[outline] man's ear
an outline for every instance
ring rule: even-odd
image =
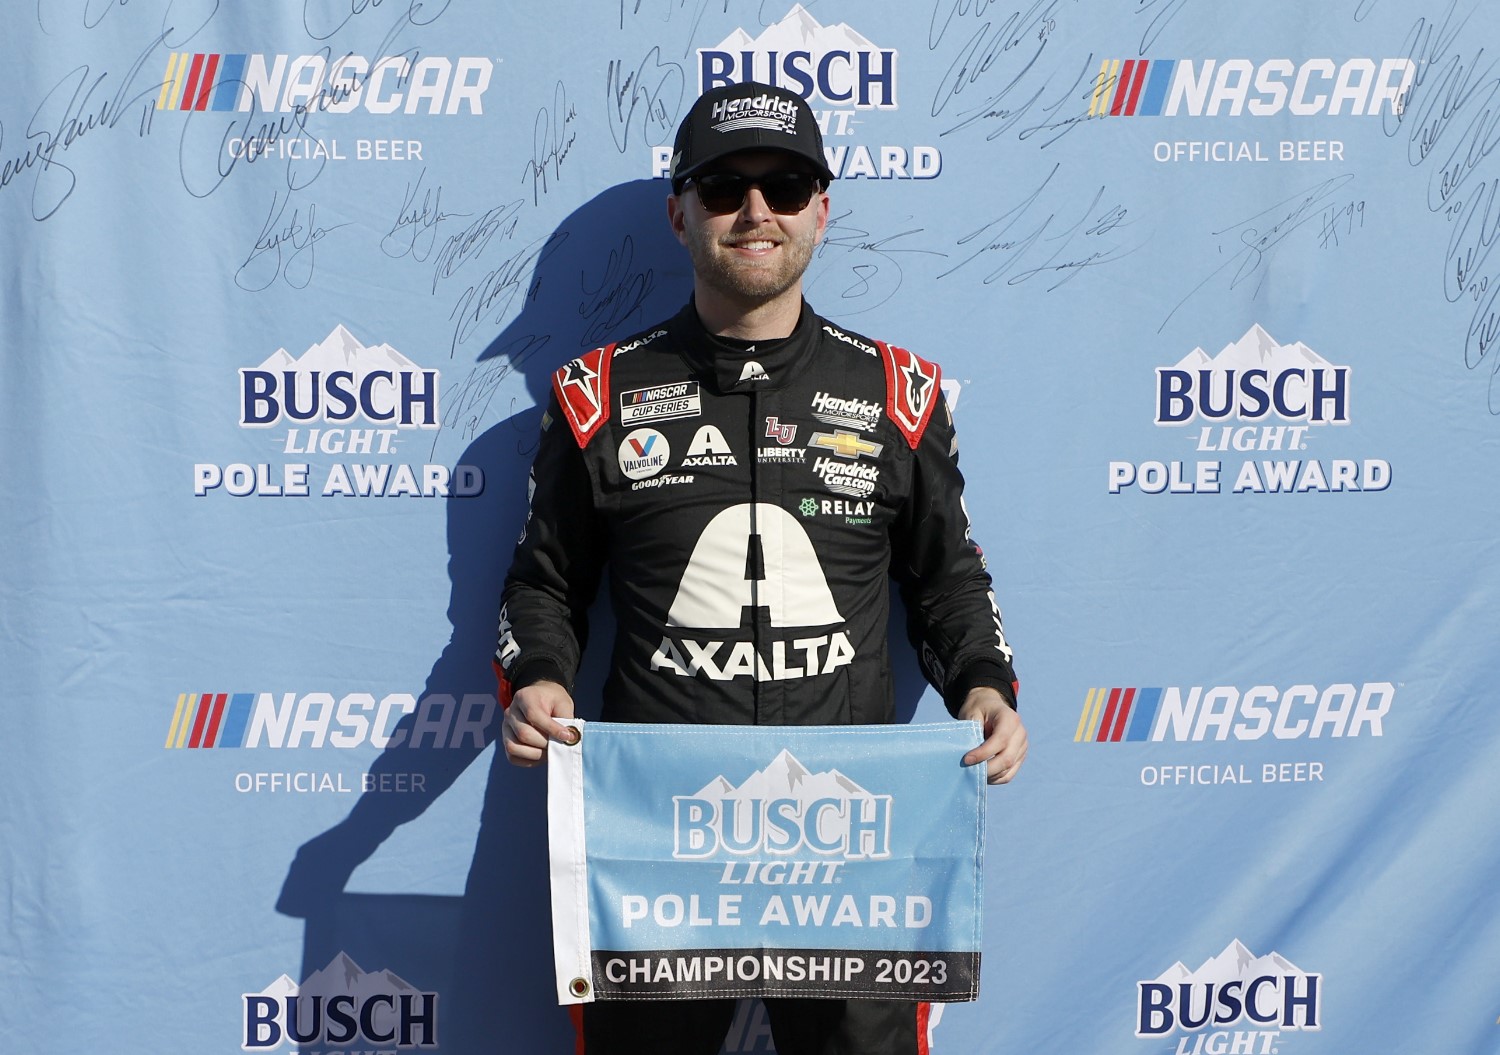
[[[666,203],[670,228],[680,243],[686,244],[685,219],[685,205],[679,195],[674,194],[667,196]]]

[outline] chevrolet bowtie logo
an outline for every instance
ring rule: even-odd
[[[857,434],[840,428],[832,434],[819,432],[814,434],[808,441],[809,446],[827,449],[838,456],[849,459],[856,459],[862,456],[877,457],[880,453],[884,445],[865,440]]]

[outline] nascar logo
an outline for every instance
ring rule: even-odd
[[[496,700],[492,694],[465,694],[460,701],[447,694],[433,694],[418,701],[408,693],[392,693],[378,699],[370,693],[351,693],[336,699],[331,693],[204,693],[179,693],[164,744],[166,749],[260,748],[289,749],[304,747],[354,748],[367,743],[381,749],[409,743],[411,747],[458,748],[467,742],[477,749],[486,745],[486,730],[494,718]],[[402,726],[401,719],[415,712],[414,720]]]
[[[386,56],[374,60],[351,54],[331,59],[324,55],[174,52],[168,57],[156,110],[267,112],[314,111],[346,114],[360,108],[370,113],[483,114],[482,101],[494,70],[489,58],[425,56],[413,61],[409,55]]]
[[[1104,59],[1099,69],[1089,111],[1091,117],[1122,116],[1238,116],[1245,110],[1258,117],[1287,111],[1296,116],[1341,115],[1347,106],[1350,117],[1400,113],[1415,74],[1415,62],[1405,57],[1384,59],[1354,58],[1336,66],[1331,59],[1315,58],[1298,64],[1284,57],[1256,63],[1246,59],[1213,60],[1171,59]]]
[[[1383,736],[1383,720],[1393,703],[1396,687],[1388,681],[1356,685],[1340,682],[1320,689],[1310,684],[1292,685],[1283,691],[1265,684],[1242,691],[1235,686],[1157,687],[1098,687],[1088,689],[1073,741],[1103,743],[1163,741],[1244,740],[1260,739],[1269,733],[1275,739],[1370,736]]]

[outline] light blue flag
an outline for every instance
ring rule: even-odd
[[[577,745],[553,744],[549,752],[549,832],[555,959],[559,1001],[568,1004],[604,999],[670,999],[791,995],[955,1001],[977,999],[982,922],[982,862],[986,790],[984,767],[960,765],[961,756],[983,739],[974,722],[898,726],[796,727],[649,725],[569,721],[581,733]]]

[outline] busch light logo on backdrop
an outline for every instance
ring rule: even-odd
[[[698,93],[722,86],[753,81],[790,90],[805,99],[812,108],[824,138],[824,150],[830,168],[839,179],[931,179],[941,174],[942,152],[934,145],[852,143],[844,141],[855,135],[869,113],[898,109],[898,50],[880,46],[844,22],[824,26],[800,4],[795,4],[784,17],[767,27],[738,28],[713,46],[698,48]],[[670,145],[653,149],[654,174],[666,176],[670,160]]]
[[[1350,367],[1333,365],[1300,341],[1283,346],[1256,324],[1245,335],[1212,357],[1197,347],[1174,366],[1157,368],[1157,425],[1185,425],[1198,418],[1208,423],[1202,436],[1207,441],[1214,423],[1234,420],[1258,423],[1270,417],[1301,424],[1349,424]]]
[[[1322,975],[1305,972],[1275,951],[1259,957],[1236,939],[1221,952],[1191,972],[1180,960],[1155,979],[1137,982],[1138,992],[1135,1037],[1159,1040],[1180,1032],[1173,1055],[1228,1055],[1232,1052],[1277,1054],[1283,1033],[1321,1030]]]
[[[325,967],[309,976],[300,986],[285,974],[260,992],[243,994],[243,1051],[269,1051],[293,1044],[300,1050],[325,1050],[329,1048],[434,1049],[438,1046],[438,993],[420,990],[388,970],[367,973],[346,954],[341,952]]]
[[[873,795],[835,769],[813,774],[785,749],[764,769],[752,774],[736,787],[721,774],[693,796],[674,796],[674,858],[687,860],[770,854],[773,860],[759,863],[763,876],[793,858],[812,864],[818,859],[863,860],[890,857],[891,795]]]
[[[754,81],[793,91],[816,108],[819,103],[840,107],[895,109],[897,52],[879,47],[845,23],[823,26],[798,3],[782,19],[753,37],[741,28],[711,48],[698,48],[700,93],[726,85]]]
[[[295,358],[281,347],[256,368],[240,368],[242,427],[270,427],[285,421],[300,423],[318,421],[342,424],[358,418],[381,428],[439,428],[438,370],[423,369],[388,344],[366,346],[341,324],[326,337]]]
[[[1199,346],[1171,366],[1155,368],[1154,422],[1159,428],[1189,428],[1184,437],[1196,452],[1224,453],[1241,460],[1169,458],[1108,462],[1107,482],[1110,495],[1132,490],[1147,494],[1344,493],[1385,491],[1391,484],[1391,465],[1385,459],[1366,457],[1317,458],[1304,455],[1325,437],[1325,427],[1351,424],[1352,368],[1332,363],[1299,340],[1283,345],[1257,323],[1212,357]]]
[[[384,457],[398,454],[403,434],[441,429],[440,371],[422,367],[385,342],[368,346],[341,324],[297,357],[281,347],[257,366],[238,370],[238,423],[242,429],[267,430],[286,425],[285,432],[271,436],[272,454]],[[390,462],[336,461],[326,466],[320,479],[309,479],[314,465],[308,461],[198,462],[193,468],[195,496],[222,494],[238,497],[470,497],[483,491],[485,477],[478,466]]]

